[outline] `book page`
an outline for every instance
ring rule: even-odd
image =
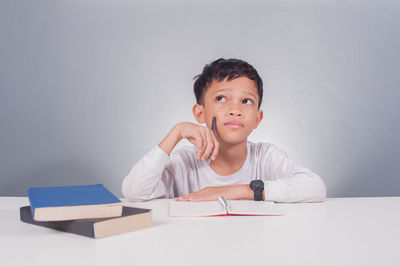
[[[169,213],[171,217],[195,217],[206,216],[225,215],[226,213],[219,202],[217,201],[193,202],[177,201],[171,200],[169,207]]]
[[[257,201],[245,200],[228,200],[229,205],[230,203],[231,209],[228,214],[235,215],[284,215],[284,212],[280,209],[278,207],[275,203],[276,202]]]

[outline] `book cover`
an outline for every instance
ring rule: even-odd
[[[150,209],[135,208],[123,206],[122,215],[119,217],[109,218],[87,219],[67,221],[55,221],[47,222],[35,221],[33,218],[30,206],[20,207],[20,220],[26,223],[71,233],[94,238],[101,238],[124,233],[150,227],[152,226],[152,213]]]
[[[227,200],[223,197],[221,197],[216,201],[193,202],[177,201],[171,200],[169,213],[171,217],[196,217],[219,216],[235,215],[258,216],[279,216],[284,215],[284,212],[276,206],[275,202],[240,200]]]
[[[40,221],[52,221],[71,220],[91,218],[116,217],[121,215],[122,209],[122,202],[101,184],[94,184],[96,185],[72,186],[44,187],[39,187],[29,188],[28,193],[32,214],[35,220]]]

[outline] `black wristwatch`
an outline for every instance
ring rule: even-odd
[[[254,192],[254,200],[257,201],[261,201],[262,199],[264,187],[264,182],[261,180],[254,180],[250,182],[250,187]]]

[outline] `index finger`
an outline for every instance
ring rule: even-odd
[[[211,156],[211,160],[215,160],[218,154],[219,150],[219,142],[218,142],[214,133],[215,132],[211,132],[211,134],[214,144],[214,148]]]

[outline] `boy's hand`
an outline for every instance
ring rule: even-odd
[[[177,125],[180,133],[181,138],[185,138],[197,147],[197,153],[196,158],[199,160],[207,160],[211,155],[211,160],[215,160],[218,154],[219,144],[213,132],[209,128],[192,123],[188,122],[182,122]]]
[[[243,184],[245,185],[218,186],[212,187],[208,187],[187,195],[179,197],[174,198],[174,200],[179,201],[213,201],[218,200],[218,196],[223,196],[229,200],[235,200],[244,199],[253,200],[253,191],[251,190],[249,185]]]

